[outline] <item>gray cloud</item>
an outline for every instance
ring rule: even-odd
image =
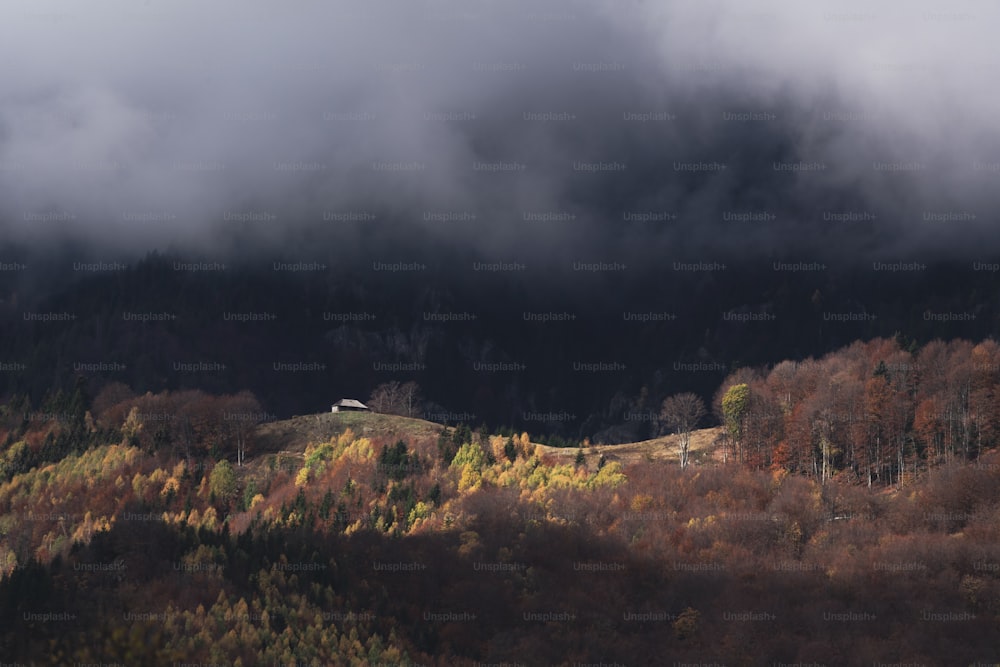
[[[999,10],[984,2],[963,2],[951,9],[928,1],[883,3],[699,2],[454,2],[130,2],[111,0],[93,3],[8,1],[0,56],[9,66],[0,82],[0,212],[8,239],[79,240],[113,250],[141,251],[173,242],[220,247],[234,236],[255,237],[264,247],[338,225],[345,244],[361,243],[365,227],[329,219],[354,212],[375,213],[388,234],[407,229],[495,254],[526,253],[526,234],[542,257],[589,255],[655,257],[660,253],[773,252],[853,246],[874,254],[984,250],[996,239],[992,219],[1000,170],[1000,147],[994,127],[1000,92],[992,85],[998,64],[991,32]],[[640,224],[623,221],[623,211],[666,211],[677,218]],[[824,214],[874,213],[870,225],[824,219]],[[531,223],[525,214],[575,214],[572,220]],[[433,216],[468,211],[477,219],[443,224]],[[677,165],[724,163],[727,168],[694,174]],[[727,221],[741,213],[774,214],[775,220]],[[620,163],[622,171],[586,171],[595,163]],[[629,112],[667,119],[625,120]],[[790,171],[817,162],[827,168]]]

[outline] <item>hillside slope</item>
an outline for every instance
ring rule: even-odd
[[[894,495],[852,484],[825,484],[801,475],[703,463],[683,471],[676,463],[676,436],[588,450],[583,466],[574,460],[580,450],[540,447],[526,439],[453,430],[443,439],[440,424],[380,414],[330,413],[261,425],[246,466],[234,468],[229,459],[191,458],[169,440],[153,449],[116,438],[19,473],[0,485],[0,656],[22,664],[284,664],[468,666],[486,664],[763,664],[758,657],[788,664],[994,664],[1000,593],[1000,455],[992,450],[977,461],[931,468]],[[693,433],[694,458],[709,462],[718,428]]]
[[[307,445],[326,441],[350,428],[356,435],[371,438],[390,438],[413,439],[438,436],[445,427],[438,423],[394,415],[369,412],[328,412],[316,414],[297,416],[290,419],[261,424],[256,431],[257,453],[251,452],[251,457],[265,453],[302,454]]]
[[[589,464],[592,459],[599,459],[602,455],[609,460],[620,461],[624,466],[647,461],[670,462],[679,462],[678,440],[680,436],[673,434],[656,438],[637,442],[609,445],[595,445],[583,448],[585,458]],[[690,450],[691,464],[700,464],[721,461],[721,457],[717,453],[716,440],[723,430],[721,426],[693,431],[691,435]],[[570,462],[574,460],[579,450],[575,448],[559,448],[541,445],[544,454],[554,457],[561,462]]]
[[[256,452],[251,452],[251,458],[264,454],[301,455],[308,445],[326,441],[350,428],[356,435],[371,438],[395,438],[413,440],[439,436],[443,429],[450,432],[454,429],[435,422],[387,414],[356,412],[343,412],[296,416],[290,419],[261,424],[256,431],[257,444]],[[678,435],[673,434],[647,440],[611,445],[594,445],[582,448],[588,463],[603,456],[610,460],[616,460],[626,465],[647,460],[678,462]],[[691,436],[691,459],[694,464],[706,463],[716,460],[715,441],[722,432],[721,426],[695,430]],[[556,447],[538,444],[543,453],[561,462],[569,462],[575,459],[579,449],[570,447]]]

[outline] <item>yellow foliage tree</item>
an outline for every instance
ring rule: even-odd
[[[260,504],[264,502],[265,499],[262,493],[256,493],[251,500],[249,507],[250,511],[254,511]]]
[[[131,439],[139,434],[143,427],[142,421],[139,417],[139,410],[137,406],[133,406],[130,411],[123,425],[121,430],[123,438],[123,444],[128,443]]]
[[[505,460],[506,455],[505,453],[506,439],[500,435],[492,435],[489,439],[490,450],[495,460],[499,462]]]
[[[217,513],[214,507],[208,507],[203,514],[201,522],[201,526],[209,530],[216,530],[218,527],[218,520]]]
[[[460,492],[474,490],[480,487],[481,481],[481,476],[472,465],[465,465],[462,470],[462,473],[459,482],[458,488]]]
[[[534,449],[530,441],[530,438],[527,432],[522,432],[522,433],[515,443],[520,457],[526,458],[530,457]]]
[[[630,508],[633,512],[641,512],[652,506],[653,502],[652,496],[647,494],[637,494],[631,499]]]
[[[171,494],[175,495],[179,492],[180,486],[179,481],[174,477],[169,477],[160,492],[161,499],[165,499],[171,496]]]
[[[422,501],[418,501],[412,509],[407,517],[411,532],[417,529],[425,521],[432,515],[432,507]]]

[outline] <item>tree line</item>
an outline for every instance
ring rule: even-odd
[[[726,459],[755,469],[772,468],[807,474],[823,482],[841,475],[868,484],[901,485],[915,473],[939,463],[975,460],[986,449],[995,446],[1000,435],[1000,346],[992,338],[976,343],[965,340],[933,341],[921,347],[906,346],[898,339],[880,339],[856,343],[815,360],[783,361],[768,369],[739,369],[729,375],[714,396],[713,412],[726,429],[721,442]]]
[[[211,458],[231,458],[238,466],[242,466],[252,448],[256,426],[269,418],[254,395],[248,390],[229,395],[212,395],[200,390],[165,391],[155,394],[148,392],[138,397],[123,383],[112,383],[104,388],[93,401],[94,418],[98,425],[119,426],[124,443],[149,451],[165,449],[188,460],[207,456]]]

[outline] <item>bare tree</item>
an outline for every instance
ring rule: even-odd
[[[369,407],[377,412],[412,417],[420,413],[421,407],[420,390],[419,386],[414,380],[401,384],[397,381],[391,381],[377,386],[373,391],[368,402]]]
[[[391,381],[378,385],[373,391],[368,402],[369,407],[376,412],[383,413],[394,413],[399,403],[401,390],[399,382],[395,381]]]
[[[254,395],[248,391],[243,391],[235,395],[220,397],[221,421],[223,425],[224,439],[228,447],[234,449],[237,457],[237,465],[242,466],[245,462],[248,448],[252,445],[252,440],[257,424],[264,419],[260,404]]]
[[[400,388],[400,413],[408,417],[413,417],[419,413],[420,408],[419,385],[414,381],[410,381],[403,384]]]
[[[701,398],[694,393],[686,392],[669,397],[663,401],[660,416],[661,420],[679,435],[679,452],[680,464],[682,468],[687,467],[689,460],[690,440],[691,434],[705,415],[705,405]]]

